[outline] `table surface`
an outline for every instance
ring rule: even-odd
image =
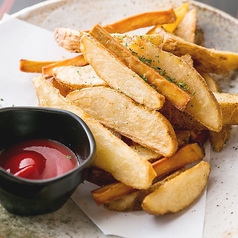
[[[0,0],[0,20],[2,16],[5,13],[11,14],[16,12],[22,9],[31,5],[37,4],[37,3],[45,1],[46,0]],[[212,6],[224,11],[237,18],[238,18],[238,1],[236,0],[196,0],[199,2],[205,3]]]

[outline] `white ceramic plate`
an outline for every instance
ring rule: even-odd
[[[87,1],[73,0],[62,1],[47,1],[16,13],[14,17],[21,19],[33,24],[52,31],[57,27],[68,27],[76,29],[88,29],[96,23],[102,24],[112,22],[123,17],[145,11],[159,9],[163,7],[176,6],[180,5],[181,1],[175,0],[122,0],[118,1],[106,0],[91,0]],[[233,143],[238,138],[234,139],[238,128],[234,128],[232,142],[228,143],[224,152],[218,154],[211,152],[211,158],[212,172],[208,188],[204,235],[205,238],[218,237],[238,237],[238,231],[237,225],[238,217],[238,204],[237,200],[238,188],[238,179],[236,173],[238,166],[238,159],[233,152],[229,158],[227,158],[228,151],[233,151],[237,148],[237,144]],[[8,233],[12,238],[17,237],[58,237],[105,237],[70,199],[67,204],[59,212],[47,215],[43,217],[24,218],[20,218],[12,216],[7,213],[1,208],[0,224],[0,233],[4,238]],[[205,46],[223,50],[238,52],[238,47],[237,43],[238,35],[238,21],[226,14],[209,6],[196,2],[191,1],[191,7],[195,7],[198,12],[198,26],[204,33]],[[226,77],[226,82],[223,86],[224,90],[228,91],[237,90],[229,86],[235,86],[237,81],[236,71]]]

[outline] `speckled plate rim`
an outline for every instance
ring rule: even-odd
[[[28,14],[33,11],[41,9],[45,9],[45,7],[56,7],[60,4],[67,4],[67,0],[49,0],[47,1],[41,2],[31,6],[23,9],[11,15],[12,17],[19,18],[23,20],[24,20],[24,15]],[[238,24],[238,19],[237,19],[225,12],[209,5],[207,4],[195,1],[189,1],[192,5],[197,7],[205,9],[211,12],[216,12],[225,18],[226,18],[235,23]]]

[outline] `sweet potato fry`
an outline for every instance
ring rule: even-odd
[[[115,22],[111,24],[105,25],[104,28],[107,32],[112,33],[124,33],[141,28],[150,26],[159,25],[167,23],[172,23],[176,20],[176,16],[172,7],[169,9],[142,13],[125,18]],[[68,28],[56,28],[54,32],[54,38],[58,45],[62,47],[71,52],[80,52],[80,35],[79,31]],[[84,31],[87,32],[88,30]]]
[[[186,2],[184,3],[174,10],[176,17],[176,21],[173,23],[168,24],[164,24],[163,27],[167,32],[173,33],[185,16],[188,11],[189,7],[189,6],[188,2]]]
[[[42,71],[42,67],[43,67],[56,62],[57,61],[36,61],[24,59],[21,59],[20,62],[19,68],[22,72],[31,73],[41,73]]]
[[[173,156],[169,157],[165,157],[153,163],[153,167],[157,174],[157,178],[159,178],[178,169],[180,169],[187,165],[195,162],[200,160],[204,157],[204,153],[203,149],[196,143],[192,143],[194,144],[189,144],[184,146],[177,151]],[[117,199],[133,191],[134,190],[132,187],[130,188],[126,185],[119,183],[121,185],[107,185],[106,189],[105,187],[94,190],[91,192],[94,199],[97,204],[100,205],[108,202],[114,199]],[[112,186],[113,188],[117,187],[117,191],[115,195],[115,191],[109,187]],[[93,195],[96,194],[95,196]]]
[[[123,93],[137,102],[146,106],[152,109],[158,109],[162,107],[165,99],[163,95],[160,94],[155,90],[133,71],[127,67],[115,57],[102,45],[88,35],[84,34],[81,40],[81,44],[80,48],[85,58],[90,64],[94,69],[98,76],[108,83],[109,86]]]
[[[58,90],[54,88],[52,84],[40,76],[38,76],[33,78],[33,82],[40,106],[58,108],[70,111],[82,118],[91,130],[95,138],[97,147],[95,160],[94,165],[99,167],[112,174],[114,178],[126,184],[135,188],[143,189],[148,188],[151,184],[156,175],[154,170],[152,166],[149,162],[144,160],[126,144],[121,140],[104,127],[97,121],[92,118],[85,112],[77,106],[71,104],[68,100],[61,96]]]
[[[71,58],[55,62],[42,67],[42,74],[48,76],[52,76],[52,71],[55,67],[70,66],[84,66],[88,64],[86,60],[84,58],[82,54],[81,54]]]
[[[172,23],[176,20],[176,16],[174,12],[173,8],[172,8],[164,10],[147,12],[146,12],[131,16],[128,17],[111,24],[109,24],[103,27],[107,32],[112,33],[124,33],[141,28],[157,25],[160,25],[168,23]]]
[[[114,54],[117,58],[136,73],[142,77],[151,85],[162,94],[175,106],[181,110],[185,108],[188,102],[192,99],[192,95],[189,94],[179,87],[173,83],[169,81],[164,77],[157,71],[139,60],[136,56],[133,56],[131,52],[127,48],[123,46],[109,34],[99,25],[95,25],[89,33],[93,37],[108,50]]]

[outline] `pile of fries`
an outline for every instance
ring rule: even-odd
[[[206,141],[210,141],[212,148],[216,151],[221,151],[229,137],[231,126],[238,124],[238,98],[237,94],[221,92],[218,84],[211,75],[227,73],[238,68],[238,54],[206,48],[195,43],[196,21],[196,9],[190,9],[188,2],[175,9],[172,8],[134,15],[111,24],[104,26],[97,24],[91,29],[87,30],[83,29],[78,30],[66,28],[55,29],[54,36],[58,45],[78,55],[69,59],[51,62],[42,62],[27,60],[20,60],[20,69],[25,72],[35,72],[41,74],[33,78],[33,83],[38,100],[39,106],[59,108],[71,111],[83,119],[91,130],[96,140],[97,150],[94,163],[88,172],[87,180],[100,186],[91,192],[96,203],[112,210],[121,211],[143,210],[149,214],[158,215],[179,212],[194,202],[203,192],[207,184],[211,169],[210,164],[204,160],[205,152],[203,146]],[[145,34],[139,35],[130,33],[137,29],[146,29]]]

